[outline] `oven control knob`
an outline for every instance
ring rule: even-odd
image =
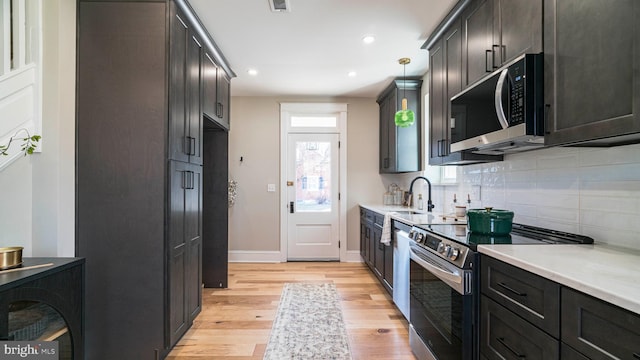
[[[446,257],[450,257],[452,251],[452,247],[450,245],[446,245],[444,250],[444,254],[442,254]]]
[[[412,239],[414,238],[414,235],[415,233],[412,229],[408,235],[409,238]]]
[[[437,252],[442,254],[443,252],[444,254],[445,248],[445,244],[442,242],[441,241],[438,245],[437,250]]]
[[[422,243],[424,239],[424,234],[420,233],[417,233],[415,237],[415,238],[418,243]]]
[[[460,253],[460,249],[458,248],[452,248],[450,252],[449,257],[452,260],[456,260],[458,257]]]

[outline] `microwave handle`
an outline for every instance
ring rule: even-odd
[[[496,87],[495,94],[495,107],[497,116],[500,123],[503,129],[509,128],[509,124],[505,116],[504,107],[502,103],[502,94],[505,80],[508,74],[508,69],[504,69],[501,73],[498,80]]]

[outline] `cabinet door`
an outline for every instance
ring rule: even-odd
[[[394,260],[393,253],[394,255],[393,238],[390,246],[384,246],[384,273],[383,271],[384,284],[388,291],[392,294],[394,284],[393,281],[393,262]]]
[[[480,305],[481,310],[480,317],[480,351],[488,360],[521,359],[533,359],[548,360],[559,359],[559,341],[550,336],[492,300],[485,296],[481,296]]]
[[[169,234],[168,238],[169,256],[168,277],[169,305],[169,330],[170,346],[174,345],[186,331],[188,327],[188,315],[186,310],[187,298],[187,280],[186,267],[188,255],[187,244],[185,240],[185,188],[189,183],[187,168],[188,164],[183,162],[171,161],[170,168],[169,189]]]
[[[463,13],[463,30],[466,35],[463,47],[464,53],[463,65],[465,68],[463,72],[466,76],[463,85],[468,86],[495,69],[499,59],[495,59],[495,54],[494,49],[500,46],[493,43],[493,0],[478,0],[476,4]]]
[[[544,10],[545,102],[548,109],[545,140],[548,145],[566,144],[591,141],[589,145],[604,146],[638,141],[640,129],[640,55],[640,2],[636,0],[601,1],[597,0],[545,0]],[[610,138],[623,135],[627,137]]]
[[[186,264],[186,271],[187,309],[189,324],[191,324],[200,311],[201,307],[202,277],[202,167],[198,165],[191,165],[187,167],[186,174],[184,219],[184,237],[188,253]]]
[[[562,287],[562,341],[591,359],[640,359],[640,315],[631,312],[578,292],[574,290]]]
[[[538,53],[542,51],[542,0],[530,0],[526,1],[516,0],[494,0],[494,44],[500,44],[500,48],[494,48],[493,51],[499,51],[499,54],[493,55],[495,59],[499,61],[498,67],[508,62],[525,53]]]
[[[203,129],[201,101],[201,80],[202,45],[192,32],[188,41],[187,63],[188,115],[186,142],[186,151],[189,156],[189,162],[196,164],[202,164],[202,145]]]
[[[444,53],[443,40],[439,40],[429,51],[430,84],[429,99],[429,165],[440,165],[442,161],[443,142],[447,140],[443,136],[445,125],[445,119],[446,113],[445,109],[446,87],[446,69],[444,61]]]
[[[374,259],[373,262],[375,275],[379,278],[383,278],[384,264],[384,251],[385,245],[380,242],[381,239],[382,229],[380,226],[374,224],[372,228],[372,234],[373,232],[372,241],[372,247],[374,255]]]
[[[203,113],[210,119],[216,121],[217,119],[216,111],[217,103],[217,83],[218,71],[221,71],[208,53],[205,52],[202,65],[203,65],[203,69],[202,73],[203,77],[203,96],[202,101]]]
[[[230,80],[225,71],[220,68],[218,72],[217,89],[217,115],[221,125],[228,130],[230,129]]]
[[[189,30],[186,24],[186,18],[182,13],[177,10],[175,3],[171,2],[172,16],[170,22],[171,26],[170,41],[170,84],[169,91],[170,95],[169,112],[169,158],[173,160],[188,161],[189,155],[186,150],[188,145],[187,137],[188,131],[187,124],[188,120],[187,93],[187,46],[189,39]]]
[[[394,104],[390,118],[390,131],[393,135],[390,138],[391,155],[394,155],[395,168],[395,172],[399,173],[420,171],[422,169],[421,138],[421,123],[420,113],[421,103],[420,84],[416,87],[415,82],[409,83],[405,81],[399,81],[400,86],[390,99]],[[415,123],[408,127],[397,127],[395,124],[395,112],[402,109],[402,98],[406,98],[408,103],[407,108],[415,113]],[[406,89],[404,87],[406,82]]]
[[[441,146],[441,154],[444,158],[450,155],[451,133],[457,130],[454,126],[452,129],[451,110],[451,104],[450,99],[462,90],[462,39],[461,22],[455,22],[451,28],[446,33],[443,38],[444,54],[444,60],[446,68],[445,74],[446,78],[444,87],[446,96],[445,96],[443,108],[444,112],[442,119],[442,135],[443,142]]]
[[[380,133],[379,146],[379,173],[394,173],[395,165],[394,159],[391,154],[391,147],[390,140],[391,136],[389,124],[394,105],[387,96],[379,104],[379,129]]]

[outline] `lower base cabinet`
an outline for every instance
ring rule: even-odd
[[[382,230],[384,219],[384,214],[377,213],[364,208],[360,208],[361,217],[360,232],[360,253],[364,261],[388,292],[392,295],[393,287],[393,243],[394,239],[391,239],[391,244],[388,246],[381,243]]]
[[[567,360],[612,359],[640,359],[640,315],[567,287],[487,256],[482,255],[481,260],[480,341],[481,359],[493,360],[514,359],[538,359],[542,360],[559,359]],[[535,312],[536,316],[530,316]]]
[[[559,341],[552,337],[486,296],[482,296],[481,303],[481,338],[480,349],[487,359],[538,359],[551,360],[559,358]]]

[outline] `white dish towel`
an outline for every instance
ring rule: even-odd
[[[392,233],[391,224],[391,214],[394,212],[387,212],[384,217],[383,224],[382,233],[380,242],[386,246],[390,246],[391,244],[391,231]]]

